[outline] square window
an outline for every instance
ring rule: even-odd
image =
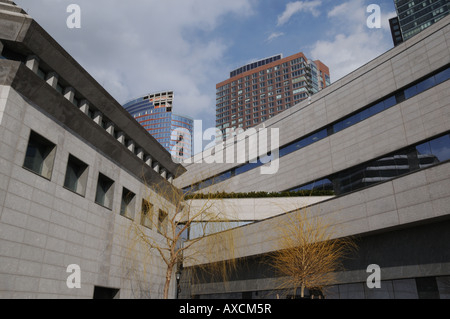
[[[88,165],[71,155],[69,155],[66,171],[65,179],[64,183],[64,187],[84,197],[86,193],[86,188],[88,176]]]
[[[41,176],[50,180],[51,178],[56,152],[56,145],[38,134],[32,131],[31,131],[27,148],[24,162],[23,167],[32,171]]]
[[[113,198],[114,188],[114,181],[106,176],[100,173],[99,174],[97,186],[95,202],[100,205],[109,209],[112,209]]]
[[[120,215],[133,219],[134,219],[135,211],[134,206],[135,208],[135,194],[126,188],[123,188],[122,194],[121,205]]]
[[[163,235],[167,233],[168,214],[165,212],[161,210],[159,210],[158,219],[158,232]]]
[[[143,199],[142,201],[141,210],[141,225],[142,225],[151,229],[153,224],[153,205],[149,202],[147,200]]]
[[[115,299],[119,298],[120,293],[120,289],[110,288],[95,286],[94,287],[94,294],[93,299]]]

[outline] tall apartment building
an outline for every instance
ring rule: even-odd
[[[192,143],[193,119],[189,117],[173,113],[173,107],[174,91],[165,91],[161,92],[148,94],[130,101],[123,106],[153,137],[171,153],[172,157],[178,161],[191,157],[193,148]]]
[[[391,19],[390,22],[394,43],[396,45],[410,38],[446,16],[450,11],[450,4],[448,0],[394,0],[397,13],[397,17]]]
[[[314,61],[308,60],[302,52],[285,58],[280,54],[250,63],[230,72],[230,78],[216,85],[216,127],[222,131],[223,135],[227,137],[227,129],[240,128],[245,130],[261,123],[298,103],[324,88],[330,84],[330,75],[328,67],[319,60]]]

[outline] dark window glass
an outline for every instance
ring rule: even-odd
[[[213,179],[210,179],[203,181],[199,184],[198,188],[199,186],[199,189],[202,189],[210,186],[213,185]]]
[[[231,171],[227,172],[226,172],[217,177],[218,182],[220,182],[224,180],[228,179],[232,177],[232,175]]]
[[[112,208],[113,195],[114,187],[114,181],[110,179],[104,175],[100,173],[98,179],[96,194],[95,202],[101,205],[110,209]]]
[[[412,97],[417,94],[417,88],[415,85],[411,87],[406,89],[404,92],[405,92],[405,98],[407,99]]]
[[[142,199],[141,210],[141,225],[146,226],[144,227],[152,228],[153,220],[153,206],[151,203],[144,199]]]
[[[422,277],[420,278],[416,278],[416,285],[419,299],[439,299],[439,292],[437,284],[436,279],[435,277]]]
[[[24,163],[23,167],[28,169],[48,179],[51,178],[55,155],[56,153],[56,145],[46,139],[35,132],[31,132],[29,139],[25,156]]]
[[[248,163],[236,168],[235,171],[235,175],[241,174],[258,167],[262,165],[263,164],[259,161],[255,162],[257,163]]]
[[[123,188],[121,203],[120,215],[125,216],[129,218],[134,218],[134,204],[135,194],[129,190],[125,188]]]
[[[324,179],[295,188],[294,188],[290,190],[291,192],[307,190],[307,191],[318,190],[331,190],[333,189],[331,180],[327,178]]]
[[[88,165],[71,155],[69,155],[68,163],[67,165],[65,178],[64,187],[83,196],[85,195],[87,182]]]
[[[369,112],[372,116],[373,115],[377,114],[381,112],[385,109],[384,104],[384,102],[380,102],[374,105],[369,108]]]
[[[368,108],[364,109],[364,110],[360,112],[361,121],[366,119],[373,115],[372,113],[371,115],[371,111],[370,108]]]
[[[435,84],[435,79],[434,77],[430,77],[430,78],[424,80],[416,85],[417,87],[417,93],[420,93],[434,86]]]
[[[119,294],[119,289],[108,288],[95,286],[94,289],[94,294],[93,299],[114,299],[118,298]]]
[[[384,106],[384,110],[385,109],[389,108],[395,105],[396,104],[396,100],[395,96],[392,96],[388,98],[383,101]]]
[[[320,189],[334,189],[335,193],[340,195],[382,182],[387,181],[415,170],[428,167],[450,159],[450,135],[447,134],[416,146],[400,150],[395,153],[362,165],[357,166],[341,172],[332,177],[330,177],[292,189],[289,191]],[[333,179],[333,183],[331,183],[330,179]]]
[[[430,142],[431,153],[435,156],[436,156],[439,162],[445,161],[449,159],[450,159],[450,137],[448,134],[436,139],[435,139],[431,141]]]
[[[439,84],[449,79],[450,79],[450,68],[447,68],[447,69],[435,75],[436,84]]]
[[[159,210],[158,219],[158,232],[161,234],[166,234],[167,232],[168,218],[168,214],[165,212],[161,210]]]

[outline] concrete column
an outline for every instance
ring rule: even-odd
[[[114,136],[114,129],[115,131],[114,123],[112,122],[108,122],[107,125],[106,130],[110,135]]]
[[[147,155],[145,158],[145,164],[151,167],[152,167],[152,159],[150,155]]]
[[[136,155],[138,155],[136,156],[142,160],[144,160],[144,150],[142,148],[138,148],[137,151]]]
[[[0,41],[0,54],[1,56],[4,47],[3,43]]]
[[[118,132],[117,133],[117,139],[121,144],[125,144],[125,136],[124,132],[120,132],[122,131]]]
[[[66,99],[72,103],[73,103],[75,95],[75,91],[74,88],[70,87],[67,87],[64,91],[64,93],[63,94]]]
[[[128,141],[128,145],[126,145],[129,150],[133,153],[134,153],[135,149],[135,142],[133,140],[129,140],[131,141]]]
[[[30,56],[28,56],[26,60],[26,66],[35,73],[39,72],[38,71],[39,65],[39,61],[40,61],[38,57],[34,55]]]
[[[89,114],[89,102],[86,100],[82,100],[80,103],[79,109],[84,113],[87,115]]]
[[[160,171],[160,164],[157,162],[155,162],[153,168],[155,172],[159,173]]]
[[[102,125],[103,114],[101,112],[97,111],[93,113],[95,114],[94,115],[93,119],[96,124],[101,125]]]
[[[54,72],[52,72],[47,75],[46,81],[49,85],[55,89],[56,89],[58,81],[59,75]]]
[[[162,169],[160,174],[165,180],[167,176],[167,171],[164,169]]]
[[[173,175],[169,175],[167,179],[170,184],[173,184]]]

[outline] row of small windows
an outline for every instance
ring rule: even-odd
[[[399,19],[402,21],[402,25],[404,25],[417,20],[418,23],[422,23],[424,21],[421,18],[429,19],[429,17],[437,15],[444,12],[446,6],[443,2],[439,2],[431,4],[428,4],[424,2],[416,6],[408,8],[407,10],[401,9],[399,12]]]
[[[31,130],[26,151],[23,167],[46,179],[51,180],[56,154],[56,145],[50,141]],[[85,163],[73,155],[69,153],[66,169],[64,183],[65,188],[85,198],[87,189],[89,165]],[[113,201],[115,181],[100,172],[98,174],[95,198],[95,203],[110,210],[113,208]],[[131,219],[135,218],[136,194],[123,186],[121,198],[120,215]],[[153,217],[153,205],[144,199],[142,199],[141,212],[141,224],[152,229]],[[157,231],[161,232],[166,227],[167,213],[161,210],[159,211]]]
[[[266,69],[241,78],[228,84],[221,86],[217,88],[217,92],[223,91],[228,89],[233,88],[238,84],[238,85],[251,80],[252,79],[254,80],[260,78],[260,80],[266,76],[267,73],[267,78],[270,78],[275,75],[276,76],[281,75],[281,69],[284,74],[297,70],[301,68],[309,68],[309,66],[314,64],[312,61],[310,65],[305,63],[305,59],[301,58],[294,59],[289,62],[286,62],[277,66]],[[289,66],[293,66],[290,70]]]
[[[136,143],[126,136],[124,132],[118,130],[114,123],[113,123],[91,105],[89,101],[80,96],[78,92],[59,77],[59,75],[52,71],[45,71],[39,66],[40,60],[37,56],[30,56],[26,57],[5,47],[2,52],[2,56],[8,59],[22,62],[48,84],[61,94],[69,101],[96,123],[106,130],[109,134],[113,136],[122,144],[147,164],[152,162],[151,156],[148,154],[144,154],[144,150],[135,144]],[[167,171],[158,164],[157,163],[158,171]]]
[[[170,114],[172,113],[164,113],[160,114],[156,114],[143,116],[144,115],[133,115],[133,116],[136,120],[140,122],[149,120],[150,121],[155,121],[155,123],[171,122],[170,121]]]
[[[281,55],[277,55],[269,58],[252,63],[246,65],[234,71],[230,72],[230,78],[231,78],[242,73],[270,63],[280,60],[282,57]]]
[[[232,97],[240,96],[246,93],[244,96],[249,97],[251,92],[253,91],[253,95],[258,95],[259,93],[269,92],[274,90],[274,84],[277,89],[283,86],[288,86],[291,82],[296,83],[300,80],[305,80],[303,69],[299,71],[296,71],[291,74],[287,74],[282,77],[284,78],[279,77],[274,80],[269,80],[266,82],[261,82],[258,84],[254,84],[245,88],[241,89],[235,91],[218,94],[216,98],[216,103],[221,103],[228,100]],[[311,80],[317,84],[317,78],[311,76]],[[293,79],[292,81],[288,80],[292,77]],[[289,87],[285,89],[289,90]]]
[[[291,91],[297,89],[301,88],[310,94],[312,94],[318,91],[317,86],[313,82],[309,81],[307,82],[304,76],[298,78],[293,82],[292,89],[288,80],[284,84],[280,83],[277,84],[275,90],[272,85],[266,92],[266,88],[257,89],[251,93],[249,92],[244,95],[235,96],[233,95],[228,95],[216,101],[216,112],[219,113],[225,110],[230,107],[230,105],[234,107],[238,105],[241,106],[251,101],[250,99],[256,100],[258,97],[262,99],[267,98],[273,101],[276,96],[283,92],[290,94]]]
[[[276,112],[274,111],[270,111],[269,109],[269,116],[261,116],[260,119],[258,117],[260,116],[259,113],[255,113],[244,116],[246,120],[251,120],[252,116],[257,118],[253,118],[253,124],[257,124],[259,121],[263,122],[268,119],[269,119],[278,114],[278,112],[282,112],[285,108],[286,110],[291,107],[291,103],[286,103],[283,107],[283,105],[277,107]],[[226,118],[220,119],[216,119],[216,123],[218,128],[220,129],[224,129],[230,127],[230,125],[234,125],[236,121],[229,122],[231,118],[227,117]],[[247,127],[252,125],[252,121],[246,121],[245,124]],[[244,119],[239,117],[238,121],[239,123],[244,121]],[[261,115],[265,115],[266,113],[264,110],[261,114]],[[240,124],[238,127],[243,127],[243,124]],[[237,127],[232,127],[234,129]]]
[[[279,150],[279,156],[280,158],[303,148],[358,123],[387,109],[441,83],[450,79],[450,68],[447,68],[399,91],[374,104],[364,108],[359,111],[340,120],[326,127],[306,136],[283,146]],[[268,162],[267,159],[262,160],[258,159],[256,163],[247,163],[237,167],[198,183],[192,186],[194,191],[219,183],[230,178],[261,166]],[[192,187],[188,187],[183,190],[188,192]]]
[[[265,98],[259,101],[255,101],[251,104],[245,104],[245,114],[250,114],[253,112],[255,112],[269,108],[270,110],[276,106],[281,106],[285,103],[291,102],[290,92],[285,94],[286,98],[283,99],[282,95],[277,96],[272,99],[269,99],[269,103]],[[216,114],[216,118],[222,118],[232,114],[232,118],[235,118],[236,116],[240,116],[244,115],[244,106],[240,106],[239,108],[234,108],[230,111],[230,107],[226,107],[222,112]],[[304,98],[309,95],[306,93],[302,95],[295,95],[294,97],[295,101],[301,97]]]

